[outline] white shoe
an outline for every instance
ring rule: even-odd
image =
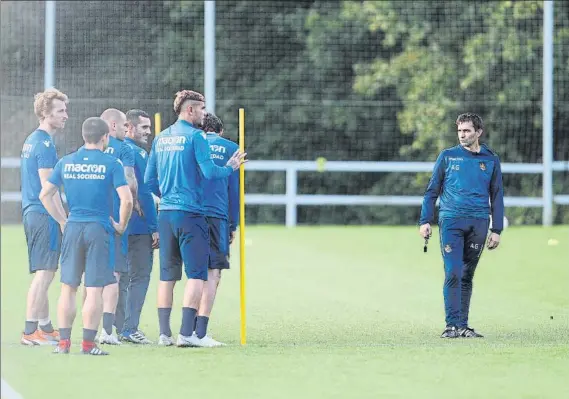
[[[194,334],[190,336],[184,336],[180,334],[178,336],[176,345],[179,347],[204,347],[204,345],[202,344],[200,339]]]
[[[159,336],[158,345],[163,346],[170,346],[174,345],[174,343],[173,338],[165,335],[166,334],[162,334]]]
[[[98,339],[99,344],[120,345],[121,345],[121,343],[115,335],[106,333],[105,329],[102,329]]]
[[[207,335],[200,339],[200,340],[203,346],[205,347],[209,347],[209,348],[226,346],[226,344],[221,342],[217,341],[209,336],[208,337]]]

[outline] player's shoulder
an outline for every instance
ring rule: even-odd
[[[444,157],[455,156],[460,153],[460,146],[456,145],[457,146],[448,147],[444,149],[439,153],[439,157]]]
[[[491,148],[486,144],[484,143],[485,144],[481,144],[481,148],[489,155],[492,157],[499,159],[499,156],[496,151]]]
[[[220,140],[227,149],[232,150],[236,150],[239,148],[238,144],[231,140],[220,136]]]

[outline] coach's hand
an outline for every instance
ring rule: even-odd
[[[154,232],[153,234],[152,232],[152,249],[158,249],[159,247],[159,234],[158,232]]]
[[[117,234],[122,235],[125,231],[127,226],[124,226],[119,223],[117,223],[111,216],[111,222],[113,227],[117,233]]]
[[[428,223],[427,223],[420,226],[419,234],[425,239],[427,239],[431,237],[432,232],[431,225]]]
[[[239,167],[248,161],[245,158],[247,154],[247,153],[242,152],[239,150],[237,150],[228,161],[226,165],[232,167],[234,171],[239,169]]]
[[[66,222],[60,223],[60,228],[63,235],[65,228],[67,221],[68,220],[64,221]]]
[[[498,247],[500,242],[500,235],[496,233],[491,233],[488,239],[487,244],[487,248],[490,250],[492,250]]]

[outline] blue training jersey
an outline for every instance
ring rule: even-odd
[[[230,231],[235,231],[238,223],[239,215],[239,171],[234,171],[229,177],[221,179],[209,180],[204,180],[204,208],[206,216],[220,218],[225,220],[229,220]],[[211,157],[214,163],[219,166],[225,166],[228,160],[238,149],[238,145],[235,143],[222,137],[215,133],[207,133],[207,139],[211,153]]]
[[[481,145],[480,152],[476,153],[468,151],[460,145],[443,150],[438,157],[424,197],[420,220],[420,224],[431,223],[434,219],[436,198],[440,195],[439,214],[439,219],[452,218],[474,218],[487,219],[491,213],[493,224],[492,231],[500,233],[503,228],[504,205],[501,167],[499,157],[485,145]]]
[[[134,167],[135,163],[134,151],[127,143],[112,136],[109,136],[109,140],[108,147],[104,152],[120,160],[124,168],[125,167]],[[117,192],[114,193],[114,198],[112,215],[114,219],[118,222],[120,217],[119,213],[120,207],[120,202]]]
[[[100,222],[107,226],[110,226],[110,214],[113,204],[113,194],[116,194],[116,188],[127,185],[123,167],[119,160],[99,150],[80,148],[79,150],[64,157],[57,164],[49,179],[51,183],[59,187],[63,185],[66,195],[69,208],[68,222]]]
[[[151,234],[157,231],[157,213],[152,194],[148,186],[144,181],[144,177],[147,166],[148,158],[148,154],[145,149],[138,146],[136,142],[129,138],[125,138],[125,143],[129,145],[133,151],[135,160],[134,169],[136,178],[138,182],[138,200],[143,213],[142,218],[135,210],[132,214],[127,230],[129,235],[146,234]]]
[[[145,180],[153,193],[161,198],[159,210],[179,210],[205,216],[203,205],[203,179],[215,179],[227,177],[234,171],[230,166],[219,167],[213,163],[205,133],[184,120],[179,120],[158,135],[153,142],[146,172]]]
[[[56,149],[51,136],[44,130],[37,129],[27,137],[23,146],[21,154],[21,180],[22,208],[23,216],[31,211],[49,214],[39,199],[39,195],[42,188],[41,181],[39,175],[39,169],[53,169],[58,161]]]

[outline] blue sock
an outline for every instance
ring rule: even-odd
[[[170,317],[172,309],[173,308],[158,308],[158,313],[160,333],[169,337],[172,337],[172,334],[170,326]]]
[[[60,335],[60,339],[65,340],[65,339],[69,340],[71,336],[71,328],[60,328],[59,331]]]
[[[183,307],[182,310],[183,314],[182,315],[182,323],[180,333],[183,336],[191,336],[195,328],[195,322],[197,310],[193,308]]]
[[[207,333],[207,329],[209,318],[210,317],[204,316],[199,316],[198,315],[195,329],[197,337],[201,339],[201,338],[205,337]]]
[[[29,335],[33,333],[37,330],[38,322],[39,321],[26,321],[25,326],[24,334],[27,335]]]
[[[113,330],[113,324],[115,316],[113,313],[109,313],[105,312],[104,314],[103,312],[103,328],[108,335],[111,335]]]

